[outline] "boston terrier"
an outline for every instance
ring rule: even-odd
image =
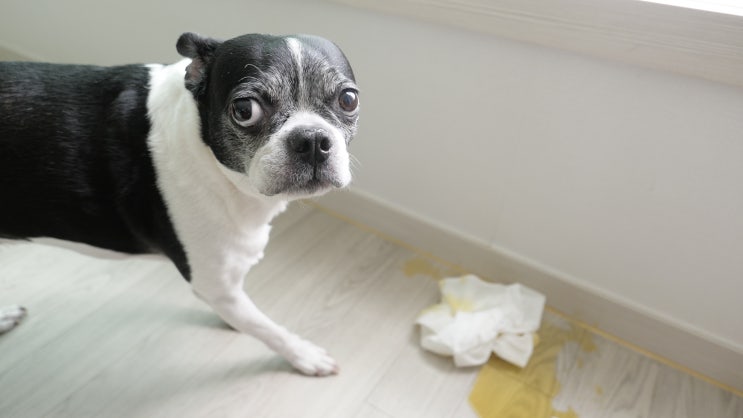
[[[323,38],[305,35],[279,37],[253,34],[222,41],[186,32],[177,40],[177,51],[186,59],[171,65],[130,65],[110,67],[14,62],[0,63],[0,238],[23,239],[49,237],[125,253],[161,253],[169,258],[198,295],[234,329],[255,336],[305,374],[322,376],[337,373],[337,363],[321,348],[293,334],[264,315],[243,290],[244,276],[261,259],[269,237],[270,223],[292,200],[315,196],[351,182],[348,146],[357,129],[359,94],[352,69],[338,46]],[[0,332],[10,330],[26,313],[21,307],[0,308]]]

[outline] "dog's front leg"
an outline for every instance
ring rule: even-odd
[[[324,376],[338,373],[338,367],[334,359],[322,348],[297,336],[274,322],[261,311],[257,307],[244,291],[242,287],[243,282],[241,276],[227,281],[205,281],[195,277],[193,283],[194,292],[212,307],[217,314],[234,329],[254,336],[288,360],[293,366],[304,374],[316,376]]]

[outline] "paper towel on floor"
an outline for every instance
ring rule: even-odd
[[[473,275],[467,275],[462,277],[443,279],[440,283],[442,302],[423,311],[417,321],[422,330],[421,343],[425,349],[442,355],[453,356],[456,366],[462,367],[485,364],[492,353],[517,366],[524,368],[532,354],[534,346],[534,333],[539,329],[545,302],[545,296],[520,284],[504,285],[485,282]]]

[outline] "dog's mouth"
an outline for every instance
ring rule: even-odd
[[[305,183],[304,184],[292,187],[291,186],[287,189],[286,193],[291,194],[297,194],[314,195],[321,194],[333,188],[335,185],[317,178],[313,178]]]
[[[291,196],[299,196],[308,197],[322,194],[332,189],[345,187],[346,183],[339,176],[335,175],[334,171],[328,167],[303,167],[286,170],[283,176],[273,183],[272,187],[267,188],[263,193],[269,196],[283,194]]]

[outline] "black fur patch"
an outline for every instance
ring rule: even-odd
[[[146,106],[149,70],[143,66],[102,67],[29,63],[0,63],[0,236],[18,239],[50,237],[74,241],[125,253],[161,252],[171,258],[186,279],[190,278],[189,266],[182,246],[177,237],[158,188],[151,155],[147,145],[147,136],[150,129]]]

